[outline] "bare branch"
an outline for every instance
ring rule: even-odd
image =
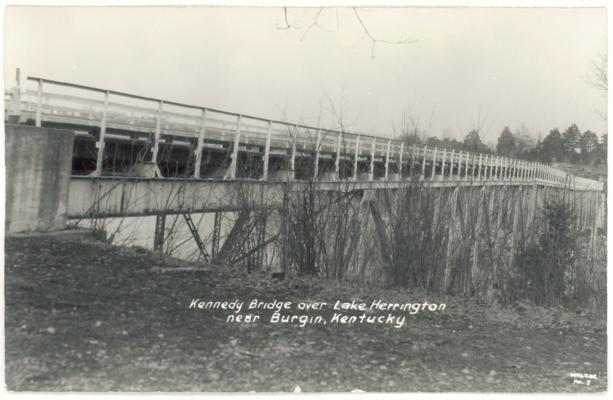
[[[311,22],[304,30],[297,23],[304,15],[300,16],[297,21],[291,21],[289,20],[287,7],[283,7],[283,21],[284,25],[280,26],[278,24],[277,28],[281,30],[287,30],[291,28],[304,31],[300,39],[302,42],[314,27],[326,32],[333,32],[339,29],[340,25],[338,8],[335,8],[336,28],[327,28],[320,23],[320,18],[322,15],[325,7],[319,7]],[[365,37],[369,39],[371,43],[371,57],[374,58],[375,47],[377,43],[390,44],[409,44],[417,41],[417,39],[406,38],[401,40],[396,41],[383,39],[375,37],[370,31],[367,24],[360,15],[357,8],[353,6],[352,10],[363,31],[362,37]]]
[[[360,15],[357,8],[353,7],[353,11],[364,32],[363,37],[369,38],[371,42],[371,58],[374,58],[374,53],[375,47],[377,43],[394,44],[405,44],[412,43],[417,41],[417,39],[411,39],[407,38],[397,41],[393,41],[375,38],[370,32],[366,24]]]

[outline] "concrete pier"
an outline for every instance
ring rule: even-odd
[[[47,128],[39,128],[23,125],[5,124],[6,137],[5,144],[6,170],[6,212],[5,227],[6,233],[59,230],[65,229],[72,163],[73,135],[72,131]]]

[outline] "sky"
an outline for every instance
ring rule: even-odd
[[[5,87],[14,86],[15,69],[20,66],[22,74],[76,83],[269,118],[336,128],[341,120],[346,130],[391,137],[400,132],[403,115],[412,117],[430,135],[462,139],[469,130],[480,124],[482,140],[493,145],[505,125],[542,137],[554,128],[564,129],[575,122],[583,130],[605,133],[608,126],[597,110],[607,110],[606,96],[589,83],[590,64],[607,49],[607,17],[605,8],[427,8],[359,8],[357,15],[352,8],[289,8],[287,15],[290,26],[287,30],[282,7],[251,8],[242,7],[22,7],[7,7],[5,14]],[[374,47],[363,27],[378,41]]]

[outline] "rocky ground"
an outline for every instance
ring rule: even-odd
[[[341,284],[311,279],[275,281],[266,276],[214,266],[202,267],[159,256],[145,250],[113,247],[101,243],[70,239],[61,236],[9,237],[5,243],[5,292],[6,384],[10,391],[291,391],[318,392],[355,391],[588,392],[607,390],[605,321],[593,316],[520,304],[507,308],[486,306],[456,298],[428,295],[420,292],[383,289],[348,283]],[[327,302],[325,309],[287,312],[322,317],[328,324],[270,323],[271,310],[257,311],[261,319],[253,323],[230,323],[226,320],[231,311],[188,308],[195,298],[210,300],[241,300],[247,303],[252,299],[291,301],[294,306],[301,302]],[[446,303],[445,311],[393,314],[407,318],[401,329],[388,324],[343,324],[330,322],[335,312],[329,305],[337,300],[370,303],[377,298],[385,302],[422,302]],[[352,310],[345,315],[359,315],[363,312]],[[368,311],[368,316],[388,314]],[[586,379],[572,374],[592,374]]]

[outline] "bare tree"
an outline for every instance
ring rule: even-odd
[[[591,61],[588,73],[587,82],[595,88],[603,92],[606,97],[608,90],[608,53],[604,52],[605,53],[599,53],[596,58]],[[605,110],[595,109],[596,113],[605,121],[607,120],[607,111]]]
[[[588,79],[591,85],[600,90],[606,93],[608,90],[608,57],[607,53],[599,53],[595,59],[591,61],[589,74]]]

